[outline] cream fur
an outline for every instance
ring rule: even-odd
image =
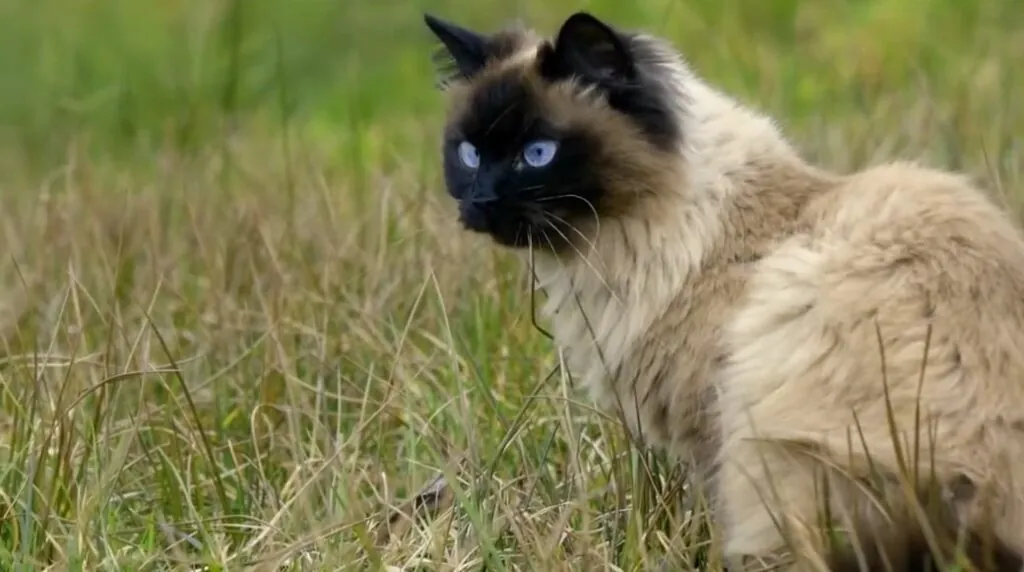
[[[883,341],[887,379],[896,421],[904,432],[913,429],[924,348],[929,348],[920,403],[924,421],[937,422],[936,461],[940,479],[968,478],[999,508],[991,516],[998,534],[1017,550],[1024,551],[1024,241],[1014,224],[964,177],[906,163],[885,164],[847,175],[830,174],[805,163],[770,120],[707,85],[676,58],[666,71],[679,90],[686,145],[681,149],[679,187],[665,190],[629,217],[601,221],[590,248],[568,257],[536,252],[539,285],[549,297],[543,310],[570,367],[599,405],[622,414],[632,433],[695,463],[713,478],[714,500],[727,556],[766,555],[781,548],[784,541],[768,510],[778,508],[788,524],[814,519],[811,462],[750,438],[789,440],[807,444],[855,474],[864,464],[847,461],[851,435],[857,448],[854,411],[873,461],[891,472],[897,470],[886,416],[878,333]],[[779,497],[764,498],[769,481]],[[926,453],[930,437],[920,436]]]

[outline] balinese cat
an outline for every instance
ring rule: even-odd
[[[884,520],[862,493],[868,477],[883,476],[889,507],[900,501],[901,459],[919,458],[919,476],[939,483],[959,522],[995,532],[999,570],[1020,569],[1024,540],[1024,239],[1012,220],[964,176],[899,161],[844,175],[806,162],[769,118],[722,93],[697,76],[668,42],[646,34],[623,32],[584,12],[569,16],[552,40],[520,26],[485,35],[427,15],[448,64],[440,81],[450,103],[442,146],[444,180],[463,226],[533,260],[556,342],[596,403],[620,415],[632,433],[694,465],[708,486],[725,558],[736,563],[789,551],[819,565],[849,566],[851,552],[829,555],[814,528],[821,518],[821,475],[828,475],[832,512],[863,532],[882,532],[891,548],[864,549],[870,558],[919,559],[912,546],[928,549],[918,526]]]

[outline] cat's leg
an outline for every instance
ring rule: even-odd
[[[834,481],[836,475],[831,475],[826,488],[822,467],[799,452],[784,445],[771,443],[770,439],[747,422],[744,427],[734,427],[723,440],[715,489],[715,516],[722,531],[724,557],[731,563],[745,562],[745,569],[759,569],[760,562],[787,561],[794,552],[805,558],[816,558],[823,546],[818,526],[822,524],[825,493],[837,494],[842,486]]]

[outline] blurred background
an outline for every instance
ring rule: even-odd
[[[586,9],[614,24],[668,36],[705,79],[774,117],[808,158],[844,172],[891,158],[919,159],[935,166],[965,170],[1012,206],[1023,191],[1024,13],[1018,0],[508,0],[1,0],[0,9],[0,568],[5,570],[228,569],[477,569],[485,562],[493,569],[645,569],[665,556],[695,568],[705,537],[692,514],[675,511],[673,480],[625,442],[616,424],[594,412],[557,370],[557,355],[533,324],[523,269],[504,253],[460,231],[439,182],[441,101],[429,55],[435,44],[422,22],[423,11],[487,32],[516,17],[550,33],[573,11]],[[440,470],[445,474],[431,501],[445,518],[380,537],[387,509],[415,498]]]
[[[406,144],[418,126],[434,119],[440,97],[430,89],[432,69],[424,56],[432,44],[420,17],[425,10],[471,26],[492,29],[517,16],[550,31],[571,11],[587,8],[626,27],[640,27],[671,37],[705,76],[802,128],[803,123],[865,113],[903,94],[902,106],[933,93],[958,101],[956,109],[978,120],[977,111],[1018,100],[1010,63],[1021,57],[1020,24],[1024,15],[1011,0],[837,0],[752,2],[739,0],[544,1],[520,0],[505,2],[363,0],[162,0],[154,4],[128,0],[7,0],[0,9],[0,48],[2,52],[0,121],[10,142],[34,159],[60,160],[68,140],[87,137],[96,148],[160,147],[196,148],[222,135],[224,127],[256,125],[271,131],[286,122],[343,153],[355,145],[377,150]],[[983,109],[963,108],[978,100],[977,91],[984,93]]]

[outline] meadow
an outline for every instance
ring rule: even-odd
[[[1024,189],[1024,76],[1016,72],[1024,52],[1024,13],[1014,0],[839,0],[748,2],[737,0],[515,0],[508,2],[457,0],[163,0],[7,0],[0,4],[0,308],[0,570],[645,570],[664,560],[682,569],[719,566],[699,561],[707,541],[702,519],[675,503],[686,475],[627,442],[617,422],[593,410],[558,366],[558,356],[533,320],[525,273],[507,254],[459,230],[441,184],[439,148],[442,100],[435,87],[423,11],[489,30],[516,16],[548,32],[575,9],[670,37],[702,76],[773,116],[809,158],[843,172],[897,157],[968,172],[1014,209]],[[397,516],[414,504],[431,505],[435,516],[421,522]]]

